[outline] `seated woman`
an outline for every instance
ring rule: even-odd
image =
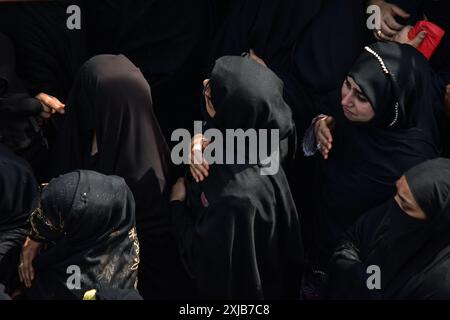
[[[21,247],[26,237],[28,226],[27,221],[32,211],[37,207],[38,201],[38,186],[30,167],[26,162],[14,154],[4,146],[0,145],[0,252],[0,283],[5,285],[6,293],[11,294],[19,287],[19,281],[17,271]]]
[[[171,198],[172,217],[182,257],[186,268],[194,280],[200,299],[291,299],[298,298],[303,258],[303,248],[299,220],[284,171],[281,167],[271,175],[263,175],[263,158],[258,156],[255,162],[250,161],[251,152],[242,155],[242,164],[215,164],[210,161],[209,176],[202,182],[190,184],[186,193],[185,181],[181,179],[173,188]],[[296,136],[291,111],[283,99],[282,82],[273,72],[249,58],[227,56],[216,61],[210,80],[205,80],[205,112],[207,120],[206,126],[225,136],[227,130],[279,130],[279,154],[287,154],[287,144],[282,144],[282,140]],[[205,150],[204,156],[213,144],[232,159],[239,157],[239,146],[224,140],[222,145],[215,139]],[[247,150],[252,150],[252,142],[247,142]],[[259,136],[253,143],[258,143],[263,139]]]
[[[389,199],[395,193],[395,183],[404,172],[422,162],[439,156],[436,118],[437,110],[441,110],[440,101],[434,98],[430,80],[431,72],[428,62],[416,49],[407,44],[389,43],[376,43],[366,48],[349,73],[342,87],[342,111],[334,117],[322,115],[316,118],[304,141],[304,150],[307,155],[312,155],[318,148],[324,157],[320,162],[317,184],[315,219],[315,240],[318,252],[319,267],[325,266],[341,234],[365,212]]]
[[[131,192],[123,179],[115,176],[106,176],[90,171],[76,171],[52,180],[42,191],[40,207],[31,214],[31,229],[30,236],[25,242],[22,254],[22,259],[19,269],[21,279],[28,288],[27,295],[30,299],[80,299],[84,297],[85,292],[103,285],[115,289],[134,289],[137,284],[137,273],[139,262],[139,244],[135,227],[134,199]]]
[[[410,299],[416,300],[435,299],[450,299],[450,236],[450,160],[439,158],[421,164],[410,170],[397,181],[397,193],[395,197],[379,207],[372,210],[361,218],[346,234],[341,245],[335,252],[330,264],[330,280],[328,290],[329,298],[336,299]],[[374,279],[378,271],[378,280]]]
[[[139,69],[123,55],[100,55],[91,59],[84,64],[77,77],[68,100],[63,122],[53,154],[52,168],[56,168],[53,177],[79,169],[93,170],[103,174],[123,177],[133,193],[136,203],[136,222],[141,244],[141,262],[139,270],[139,290],[145,299],[166,299],[183,297],[182,289],[187,278],[178,257],[175,243],[172,239],[170,231],[170,220],[164,208],[168,201],[167,185],[169,180],[170,153],[153,110],[153,101],[150,87]]]

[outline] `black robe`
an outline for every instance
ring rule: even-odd
[[[335,252],[329,266],[330,280],[328,288],[328,297],[334,299],[396,299],[433,300],[450,298],[450,286],[447,280],[450,275],[450,245],[448,217],[450,213],[449,202],[450,160],[441,158],[418,165],[405,174],[406,180],[416,201],[427,216],[427,220],[419,220],[411,217],[404,212],[394,199],[372,210],[361,218],[345,235],[340,246]],[[379,266],[381,274],[381,287],[376,290],[369,290],[367,286],[368,275],[367,266]]]
[[[170,153],[153,110],[153,102],[150,88],[139,69],[135,66],[123,55],[100,55],[91,59],[82,67],[69,97],[62,127],[53,157],[53,167],[56,171],[54,176],[80,168],[94,170],[107,175],[117,175],[123,177],[132,190],[136,203],[137,228],[140,235],[141,249],[141,263],[139,271],[139,289],[144,298],[164,299],[183,295],[182,290],[172,289],[183,284],[181,279],[182,270],[169,230],[169,218],[164,208],[167,203],[167,187],[170,183]],[[98,154],[91,155],[94,131],[98,146]]]
[[[77,71],[86,58],[84,39],[84,23],[80,29],[68,30],[67,23],[69,16],[66,12],[68,6],[73,4],[80,5],[80,0],[76,1],[53,1],[37,3],[24,3],[4,4],[0,5],[6,7],[6,22],[3,27],[3,32],[12,39],[16,49],[17,59],[17,73],[23,81],[28,92],[33,96],[44,93],[57,97],[61,102],[65,103]]]
[[[133,290],[137,283],[137,272],[139,264],[139,245],[135,225],[135,205],[132,193],[123,179],[116,176],[107,176],[91,171],[77,171],[59,177],[53,180],[42,190],[41,205],[31,216],[31,238],[44,243],[44,248],[33,261],[36,277],[31,288],[27,290],[27,296],[31,299],[82,299],[85,292],[103,286],[115,289]],[[76,284],[76,282],[69,282],[71,265],[78,267],[80,272],[79,287],[69,288],[68,283]]]
[[[303,258],[303,247],[298,216],[283,169],[272,175],[261,175],[262,165],[246,162],[241,165],[211,165],[210,174],[204,182],[199,184],[192,183],[188,189],[187,208],[179,201],[172,202],[172,217],[179,243],[180,251],[186,268],[192,276],[200,299],[294,299],[299,297]],[[210,83],[212,102],[217,112],[214,119],[209,119],[208,127],[218,129],[224,133],[226,129],[280,129],[280,140],[295,136],[294,126],[291,113],[282,96],[282,82],[270,70],[247,58],[237,57],[223,57],[217,61],[212,73]],[[281,145],[281,154],[290,154],[282,149],[288,145]],[[234,153],[235,149],[223,151]]]
[[[340,235],[366,211],[383,203],[393,195],[396,181],[405,171],[422,162],[439,156],[439,142],[436,117],[441,106],[436,100],[431,85],[431,70],[425,58],[411,46],[392,43],[376,43],[370,47],[382,57],[391,74],[385,75],[376,57],[365,51],[352,68],[349,74],[361,88],[374,108],[375,116],[369,123],[357,123],[347,120],[342,113],[336,116],[336,125],[333,131],[333,147],[327,160],[320,159],[319,181],[316,191],[316,203],[315,238],[319,254],[319,265],[324,267],[337,243]],[[393,126],[389,126],[396,116],[395,106],[398,101],[398,118]]]
[[[0,253],[0,283],[6,284],[6,290],[10,293],[17,288],[18,282],[17,268],[18,268],[20,252],[28,230],[28,226],[27,221],[31,213],[38,206],[38,186],[31,169],[25,161],[14,154],[4,146],[0,145]]]

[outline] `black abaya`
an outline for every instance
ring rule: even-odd
[[[30,167],[24,160],[15,155],[4,146],[0,145],[0,250],[0,282],[6,285],[7,290],[14,290],[18,282],[17,269],[22,245],[27,233],[28,227],[27,221],[32,211],[37,207],[38,201],[38,186]]]
[[[272,175],[261,175],[262,163],[251,164],[247,157],[244,165],[223,164],[211,164],[209,177],[200,184],[193,183],[189,186],[186,209],[180,201],[172,202],[172,218],[179,241],[180,251],[185,265],[193,279],[201,299],[296,299],[300,293],[300,283],[303,259],[303,247],[298,216],[283,169]],[[210,79],[211,99],[216,111],[214,119],[208,119],[208,127],[217,129],[224,133],[226,129],[279,129],[281,141],[296,136],[291,111],[283,99],[282,82],[273,72],[248,58],[236,57],[223,57],[216,62]],[[230,152],[236,155],[236,149],[226,149],[225,153]],[[282,154],[288,154],[287,150],[280,150]]]
[[[439,142],[435,115],[438,109],[431,85],[431,70],[425,58],[414,47],[393,43],[376,43],[369,48],[376,52],[384,61],[390,74],[385,74],[377,58],[366,50],[356,62],[349,74],[360,87],[371,103],[375,112],[375,117],[368,123],[357,123],[349,121],[343,114],[336,116],[336,125],[333,131],[333,147],[327,160],[320,159],[320,185],[317,191],[315,235],[319,253],[319,265],[324,266],[327,262],[332,251],[337,244],[338,237],[363,213],[389,199],[394,193],[396,180],[406,171],[419,163],[439,156]],[[395,124],[389,126],[395,118]]]
[[[450,299],[450,288],[448,278],[450,274],[449,235],[449,202],[450,160],[441,158],[420,164],[406,173],[405,177],[414,198],[426,215],[426,220],[418,220],[405,213],[394,199],[372,210],[361,218],[346,234],[341,245],[334,254],[330,264],[329,298],[341,299]],[[366,284],[369,276],[366,271],[369,265],[379,266],[381,273],[381,288],[377,290],[369,290]]]
[[[67,26],[68,15],[66,11],[69,5],[67,1],[53,1],[45,3],[24,3],[6,4],[9,17],[3,31],[12,39],[16,49],[17,59],[17,73],[23,81],[28,92],[34,96],[40,93],[45,93],[56,97],[64,104],[77,71],[85,59],[84,31],[83,24],[81,30],[69,30]],[[79,5],[81,1],[71,1],[70,5],[75,4]]]

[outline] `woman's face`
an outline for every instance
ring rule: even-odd
[[[403,176],[397,181],[396,185],[397,189],[397,193],[395,197],[395,200],[401,209],[407,214],[413,218],[421,220],[426,220],[426,215],[420,207],[416,201],[410,189],[405,176]]]
[[[205,79],[203,82],[204,88],[203,93],[205,100],[205,104],[207,112],[211,118],[215,118],[214,117],[216,114],[216,112],[212,103],[211,98],[211,90],[209,84],[210,79]]]
[[[341,104],[343,108],[344,115],[351,121],[358,122],[367,122],[371,120],[375,115],[374,110],[371,104],[360,88],[356,83],[351,77],[347,77],[343,84],[341,92],[342,98]]]

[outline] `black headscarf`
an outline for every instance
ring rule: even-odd
[[[336,117],[337,122],[333,134],[334,140],[329,159],[321,161],[320,200],[316,203],[322,215],[317,224],[319,246],[328,246],[328,255],[333,250],[340,233],[346,230],[363,213],[389,199],[394,193],[396,180],[405,172],[419,163],[439,156],[436,121],[435,117],[437,108],[430,79],[431,71],[426,59],[411,46],[394,43],[377,43],[367,48],[375,54],[365,50],[349,73],[367,96],[374,108],[375,116],[373,120],[367,123],[357,123],[347,120],[342,113]],[[325,253],[323,264],[329,259]],[[398,118],[395,110],[398,101]],[[385,74],[384,67],[388,70],[389,74]],[[383,61],[383,66],[377,56]]]
[[[431,85],[431,70],[427,61],[416,49],[408,45],[401,45],[391,42],[386,43],[378,42],[365,49],[353,66],[349,74],[361,88],[364,93],[368,98],[375,111],[375,116],[369,123],[383,128],[392,127],[407,129],[431,119],[423,109],[425,105],[433,103]],[[421,72],[411,72],[412,68]]]
[[[335,273],[331,290],[336,298],[362,298],[367,297],[382,299],[449,299],[450,287],[446,281],[450,264],[449,238],[450,222],[450,160],[440,158],[425,162],[409,170],[404,176],[415,199],[426,215],[426,220],[415,219],[403,211],[394,199],[364,215],[347,234],[344,241],[344,245],[337,250],[333,258],[332,268]],[[368,276],[365,272],[365,268],[371,265],[379,266],[381,273],[381,290],[371,293],[367,290],[366,281]],[[347,287],[341,288],[335,284],[337,279],[341,283],[348,283]]]
[[[53,180],[42,190],[41,207],[31,215],[31,238],[46,242],[47,247],[33,262],[36,273],[36,279],[28,293],[32,299],[68,299],[77,295],[67,287],[68,266],[79,266],[81,273],[81,287],[77,290],[88,290],[98,285],[106,285],[112,288],[123,289],[135,289],[139,259],[139,244],[135,227],[134,200],[131,192],[123,179],[115,176],[106,176],[90,171],[76,171]]]
[[[182,257],[188,270],[195,280],[200,299],[293,299],[298,297],[303,258],[303,247],[298,216],[283,169],[272,175],[261,175],[259,164],[211,164],[209,177],[201,184],[192,183],[188,191],[187,202],[189,211],[184,211],[180,202],[174,203],[173,218],[179,239]],[[268,69],[247,58],[227,56],[219,59],[212,72],[210,83],[212,103],[216,110],[216,114],[210,126],[224,133],[225,129],[280,129],[280,138],[287,138],[295,134],[290,108],[283,102],[281,81]]]
[[[211,126],[218,129],[225,134],[227,129],[241,129],[245,131],[249,129],[259,130],[264,129],[269,130],[274,129],[279,130],[281,160],[289,155],[292,157],[295,152],[296,142],[295,126],[290,108],[283,99],[283,82],[269,69],[248,58],[232,56],[226,56],[217,60],[213,69],[209,83],[211,90],[211,99],[216,113]],[[236,150],[229,150],[230,153]]]
[[[37,207],[38,199],[38,187],[32,171],[28,164],[23,160],[15,155],[4,146],[0,145],[0,250],[0,282],[6,284],[8,289],[16,289],[10,287],[13,283],[16,277],[19,256],[23,242],[26,236],[27,230],[27,220],[33,210]]]
[[[55,164],[61,174],[81,167],[85,168],[89,167],[105,174],[114,174],[124,177],[134,193],[136,187],[152,176],[159,192],[165,189],[168,175],[169,150],[163,138],[157,121],[153,111],[153,104],[150,87],[143,77],[139,69],[132,64],[125,56],[102,55],[90,59],[81,69],[66,107],[65,121],[56,155]],[[96,157],[91,156],[91,147],[95,130],[98,147],[98,153]],[[154,186],[149,186],[146,192],[150,192]],[[140,195],[135,194],[138,203]]]

